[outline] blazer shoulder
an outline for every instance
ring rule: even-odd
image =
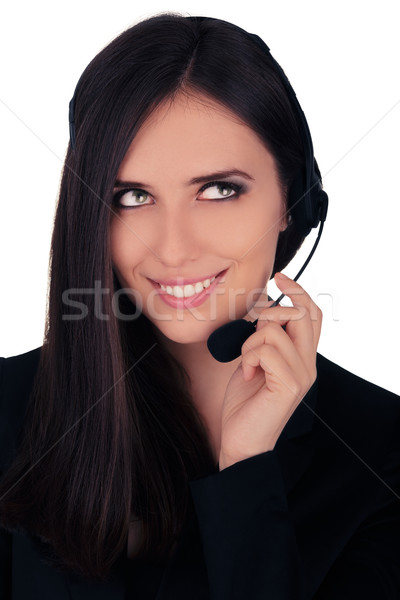
[[[22,430],[25,413],[33,383],[40,359],[41,347],[22,354],[6,358],[0,358],[0,470],[3,470],[10,460],[15,450],[18,438]]]
[[[336,390],[340,389],[341,393],[347,395],[351,395],[355,392],[365,394],[365,398],[376,398],[378,395],[383,401],[396,407],[400,401],[400,396],[349,371],[343,367],[335,363],[319,353],[317,353],[317,364],[318,374],[322,384],[326,384],[333,387]]]
[[[340,434],[354,439],[359,436],[364,440],[368,440],[372,444],[385,445],[395,436],[400,435],[400,396],[356,375],[323,356],[317,352],[318,390],[318,407],[317,411],[320,417],[328,422]]]
[[[11,395],[15,398],[16,396],[29,392],[36,372],[38,367],[41,350],[41,346],[35,349],[22,354],[6,358],[0,358],[0,401]],[[0,407],[3,405],[0,402]]]

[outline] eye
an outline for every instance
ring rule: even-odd
[[[150,198],[150,194],[149,194],[143,190],[137,189],[124,189],[115,193],[113,198],[114,204],[122,208],[133,208],[145,204]]]
[[[237,198],[242,190],[243,186],[235,183],[229,182],[210,182],[201,188],[200,193],[200,198],[208,200],[221,200]]]

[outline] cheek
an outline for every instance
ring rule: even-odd
[[[242,210],[236,214],[232,214],[228,220],[229,224],[225,223],[218,235],[220,242],[235,250],[235,254],[238,259],[259,253],[274,252],[279,234],[280,220],[280,211],[263,203],[258,202],[246,210]]]
[[[124,243],[122,242],[123,236],[121,234],[119,225],[112,221],[110,228],[110,242],[111,256],[113,267],[118,267],[121,263],[123,259],[123,253]]]
[[[111,223],[110,232],[110,244],[112,264],[115,270],[124,276],[129,272],[131,272],[135,265],[140,259],[140,248],[141,244],[131,229],[119,220],[115,220]]]

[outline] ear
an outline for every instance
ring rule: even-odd
[[[285,210],[282,215],[279,230],[281,232],[285,231],[292,221],[292,216]]]
[[[288,191],[287,186],[284,186],[283,190],[282,191],[281,214],[281,220],[279,228],[280,233],[281,232],[285,231],[292,221],[292,218],[290,213],[287,208],[287,197]]]
[[[288,225],[287,222],[287,220],[284,216],[281,221],[280,227],[279,228],[279,232],[282,232],[286,230]]]

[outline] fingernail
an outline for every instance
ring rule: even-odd
[[[287,279],[285,280],[289,279],[286,275],[280,272],[275,274],[277,275],[275,276],[278,276],[278,278],[285,279]]]

